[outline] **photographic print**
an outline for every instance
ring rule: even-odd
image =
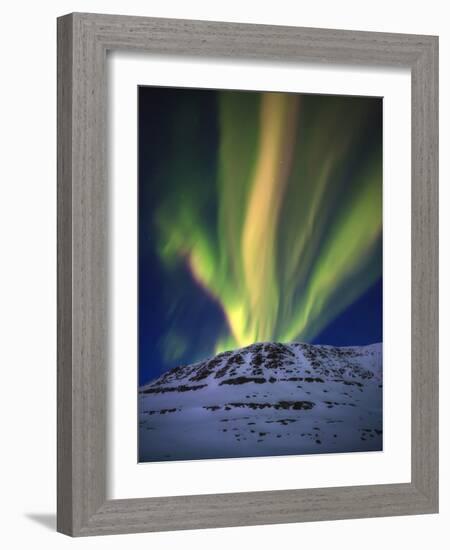
[[[138,219],[139,243],[138,326],[139,330],[138,461],[143,462],[380,451],[383,442],[382,373],[382,98],[290,93],[219,90],[139,86],[138,93],[139,182]]]

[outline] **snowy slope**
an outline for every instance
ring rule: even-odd
[[[179,366],[139,389],[139,461],[183,460],[214,458],[382,450],[382,345],[377,344],[361,347],[337,347],[301,344],[258,343],[235,351],[222,353],[209,360],[187,366]]]

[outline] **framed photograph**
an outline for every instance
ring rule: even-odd
[[[76,536],[432,513],[438,511],[438,38],[426,36],[71,13],[58,19],[58,531]]]

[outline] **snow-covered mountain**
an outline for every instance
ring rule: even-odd
[[[187,366],[176,367],[139,389],[139,458],[141,462],[152,461],[283,455],[382,450],[382,344],[359,347],[338,347],[304,344],[257,343],[241,349],[222,353],[208,360]]]

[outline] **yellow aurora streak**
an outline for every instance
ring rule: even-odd
[[[215,352],[242,346],[258,341],[309,341],[380,276],[381,266],[376,253],[380,246],[382,225],[381,176],[381,142],[362,164],[354,161],[348,170],[349,159],[364,132],[365,108],[363,100],[348,107],[344,100],[330,100],[329,107],[307,117],[300,95],[274,93],[254,94],[227,92],[220,95],[219,104],[220,139],[217,182],[217,227],[214,235],[202,217],[201,196],[183,195],[183,200],[161,209],[158,219],[161,238],[160,251],[162,258],[169,264],[182,258],[186,260],[194,277],[220,304],[227,319],[229,332],[218,339]]]
[[[230,321],[232,331],[240,345],[258,339],[269,340],[272,336],[277,317],[279,294],[274,258],[276,257],[276,240],[278,220],[287,178],[289,174],[293,149],[297,112],[297,96],[273,93],[262,96],[260,125],[261,129],[261,137],[254,175],[250,184],[250,190],[242,237],[242,258],[249,312],[246,321],[246,334],[240,334],[239,328],[232,325]]]

